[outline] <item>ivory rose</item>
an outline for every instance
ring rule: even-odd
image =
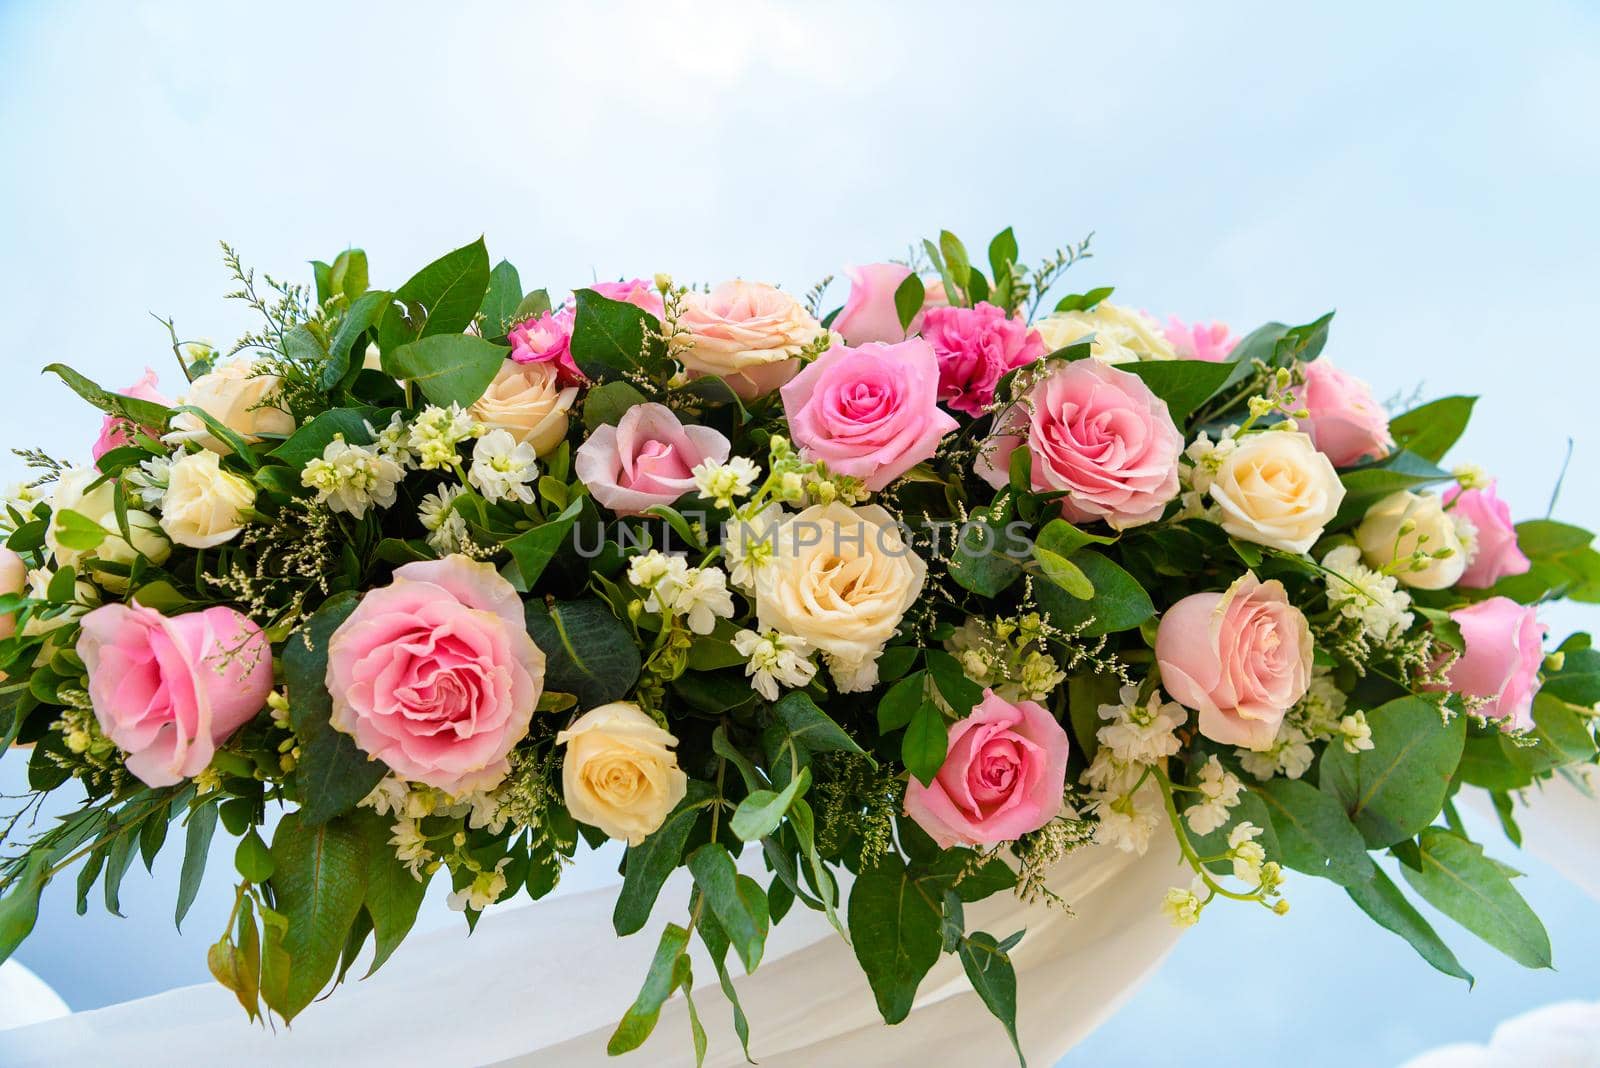
[[[1270,748],[1286,712],[1307,693],[1312,670],[1313,644],[1306,618],[1289,600],[1282,584],[1275,580],[1262,583],[1249,571],[1222,593],[1196,593],[1180,600],[1162,616],[1157,632],[1156,655],[1164,688],[1175,701],[1199,712],[1199,732],[1214,741],[1258,751]]]
[[[172,545],[162,530],[158,520],[150,513],[137,509],[128,509],[125,513],[130,537],[124,538],[115,510],[98,518],[99,525],[109,533],[94,553],[100,562],[130,567],[142,556],[158,567],[170,557]],[[125,593],[129,585],[129,577],[108,570],[96,569],[95,580],[105,589],[115,593]]]
[[[1170,316],[1163,333],[1178,358],[1211,362],[1223,362],[1236,346],[1239,340],[1231,335],[1228,325],[1220,322],[1186,324],[1175,316]]]
[[[28,566],[25,560],[16,552],[8,548],[0,548],[0,596],[20,595],[29,588]],[[16,631],[16,612],[7,612],[0,615],[0,641],[12,637]]]
[[[1443,495],[1443,504],[1448,511],[1471,524],[1474,532],[1474,546],[1458,584],[1468,588],[1489,588],[1504,577],[1523,574],[1531,569],[1531,561],[1520,549],[1508,504],[1497,496],[1495,481],[1484,487],[1467,490],[1452,485]]]
[[[353,737],[358,747],[405,779],[430,785],[456,796],[493,789],[509,771],[508,754],[525,735],[543,687],[546,658],[527,633],[522,603],[515,589],[489,564],[454,555],[437,561],[412,562],[397,569],[390,585],[369,591],[329,640],[326,682],[332,701],[331,726]]]
[[[113,449],[132,444],[137,434],[143,434],[152,438],[160,438],[164,428],[152,426],[137,426],[128,420],[108,413],[103,420],[99,435],[91,450],[92,458],[96,461]],[[159,391],[158,376],[154,370],[147,367],[144,375],[138,382],[120,391],[121,395],[170,407],[172,402]]]
[[[936,283],[925,288],[922,306],[907,328],[902,326],[895,300],[896,291],[912,271],[906,265],[893,263],[875,263],[845,268],[851,287],[846,303],[831,325],[849,345],[858,346],[873,342],[896,343],[921,332],[925,314],[932,308],[947,304],[942,284]]]
[[[1178,462],[1184,442],[1164,403],[1136,375],[1088,359],[1063,365],[1031,389],[1026,399],[1000,416],[998,433],[981,449],[974,470],[997,489],[1007,485],[1012,452],[1024,444],[1031,455],[1031,485],[1036,492],[1067,491],[1059,503],[1064,517],[1075,522],[1103,520],[1120,530],[1159,519],[1167,504],[1179,493]]]
[[[921,332],[938,357],[940,386],[939,398],[953,410],[980,417],[993,402],[996,386],[1003,374],[1037,360],[1046,353],[1044,341],[1021,320],[1008,317],[1003,309],[982,301],[974,307],[942,307],[926,310]]]
[[[743,281],[721,283],[708,294],[692,292],[687,295],[678,325],[689,332],[688,347],[680,358],[692,376],[721,376],[738,395],[746,400],[767,394],[792,378],[799,370],[798,355],[825,331],[795,298],[770,285]]]
[[[1368,566],[1381,571],[1398,564],[1393,573],[1400,582],[1414,588],[1430,590],[1444,589],[1455,584],[1465,572],[1467,560],[1459,534],[1456,518],[1445,510],[1438,495],[1399,491],[1384,498],[1369,508],[1355,532],[1355,539]],[[1415,562],[1405,563],[1415,554],[1422,554]]]
[[[1474,710],[1488,719],[1499,720],[1503,731],[1524,730],[1534,726],[1532,712],[1534,698],[1539,688],[1538,673],[1544,658],[1543,641],[1548,629],[1538,620],[1535,606],[1524,606],[1506,597],[1493,597],[1450,613],[1464,638],[1465,651],[1448,670],[1449,690],[1482,701]]]
[[[770,559],[753,569],[754,594],[760,628],[799,637],[824,653],[839,692],[860,692],[870,689],[877,681],[877,661],[885,643],[894,635],[906,610],[920,597],[926,577],[926,564],[902,539],[893,517],[879,505],[851,508],[837,502],[807,508],[772,525],[765,536],[771,551]]]
[[[586,380],[575,362],[570,350],[570,344],[575,322],[575,310],[571,307],[563,307],[520,322],[507,333],[512,351],[509,359],[522,364],[549,364],[557,369],[562,386],[580,384]]]
[[[891,345],[873,343],[855,348],[839,346],[829,349],[781,388],[781,396],[793,440],[807,459],[823,461],[831,472],[861,478],[869,490],[876,491],[932,455],[942,437],[959,427],[956,420],[938,408],[939,369],[933,349],[922,338]]]
[[[687,779],[673,751],[678,739],[655,722],[636,703],[614,702],[589,710],[556,736],[556,744],[565,746],[562,775],[564,800],[573,818],[602,830],[607,836],[637,846],[659,827],[687,793]]]
[[[1138,310],[1102,302],[1092,310],[1052,314],[1032,323],[1047,349],[1052,352],[1081,341],[1092,334],[1090,356],[1105,363],[1114,364],[1147,360],[1176,358],[1176,354],[1156,322]]]
[[[482,396],[471,406],[470,413],[480,422],[493,429],[507,430],[517,442],[529,444],[541,458],[553,451],[566,436],[569,426],[569,413],[579,392],[576,386],[561,387],[559,369],[552,363],[521,363],[508,358]]]
[[[259,369],[254,361],[236,358],[193,380],[183,403],[203,410],[219,423],[253,445],[265,436],[288,436],[296,429],[296,421],[289,412],[280,407],[279,393],[283,381],[277,376]],[[201,419],[191,412],[179,412],[171,421],[172,430],[163,440],[197,444],[210,451],[227,454],[231,450],[211,434]]]
[[[574,470],[596,501],[620,515],[638,515],[657,505],[670,505],[695,487],[691,469],[706,461],[721,463],[728,459],[731,444],[721,433],[709,427],[685,426],[669,408],[655,402],[630,407],[616,426],[603,425],[596,428],[575,454]]]
[[[61,531],[65,513],[70,511],[92,522],[113,511],[115,506],[115,490],[113,481],[105,478],[95,467],[73,467],[62,472],[56,481],[51,499],[52,514],[45,533],[45,543],[59,567],[78,567],[93,551],[72,548],[61,541]]]
[[[949,726],[946,760],[928,787],[912,776],[906,788],[905,811],[943,850],[957,846],[986,847],[1014,840],[1045,825],[1061,811],[1069,746],[1067,734],[1045,707],[1031,701],[1008,702],[986,688],[983,699],[968,716]]]
[[[221,468],[219,455],[209,451],[184,455],[174,462],[169,471],[167,488],[161,502],[161,528],[174,543],[196,549],[212,548],[234,538],[248,521],[248,512],[255,500],[255,489],[248,481]]]
[[[1341,370],[1324,357],[1306,364],[1304,370],[1305,381],[1291,390],[1296,406],[1310,413],[1297,421],[1300,429],[1309,435],[1316,446],[1338,467],[1351,466],[1365,460],[1381,458],[1394,447],[1384,409],[1375,401],[1366,382]]]
[[[84,614],[76,651],[87,669],[91,704],[102,731],[125,753],[128,770],[150,787],[165,787],[196,775],[210,764],[216,748],[262,709],[273,684],[272,652],[263,632],[240,612],[220,606],[172,617],[141,605],[107,604]]]
[[[1276,430],[1245,435],[1221,462],[1209,490],[1221,513],[1221,526],[1230,536],[1295,553],[1306,553],[1321,536],[1327,524],[1334,518],[1346,492],[1328,458],[1317,450],[1307,435],[1296,432]]]

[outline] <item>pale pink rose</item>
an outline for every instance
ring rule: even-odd
[[[1260,751],[1271,747],[1285,713],[1306,694],[1312,670],[1313,645],[1309,625],[1300,610],[1289,603],[1284,587],[1277,580],[1262,583],[1249,571],[1222,593],[1198,593],[1181,599],[1161,617],[1155,649],[1163,686],[1175,701],[1199,712],[1199,732],[1214,741]]]
[[[799,355],[826,332],[799,301],[781,290],[768,284],[737,280],[719,284],[709,293],[689,292],[678,324],[687,332],[687,346],[679,354],[684,367],[692,377],[720,377],[738,396],[747,400],[766,395],[794,377],[800,369]]]
[[[630,280],[610,282],[600,282],[587,287],[600,295],[616,301],[630,303],[649,312],[658,319],[665,313],[662,298],[654,283],[648,280],[635,278]]]
[[[630,407],[616,426],[604,425],[597,427],[575,453],[574,470],[596,501],[620,515],[639,515],[658,505],[670,505],[694,488],[692,469],[705,461],[724,463],[730,454],[730,442],[714,428],[684,425],[670,409],[654,402]]]
[[[850,345],[857,346],[873,342],[896,343],[922,331],[925,313],[933,307],[945,306],[948,302],[941,282],[926,284],[922,306],[907,328],[901,326],[894,294],[911,272],[906,265],[891,263],[876,263],[862,266],[846,267],[845,272],[851,283],[851,289],[845,305],[831,325]]]
[[[210,765],[216,749],[263,708],[273,685],[272,653],[264,633],[246,617],[230,608],[220,606],[172,617],[142,605],[107,604],[84,615],[76,650],[88,670],[90,702],[102,730],[126,755],[127,770],[151,787],[171,786],[200,772]]]
[[[1533,727],[1532,708],[1539,685],[1538,673],[1544,659],[1543,642],[1548,629],[1538,620],[1536,606],[1522,606],[1510,598],[1496,596],[1452,612],[1451,619],[1458,624],[1466,649],[1448,670],[1449,689],[1456,693],[1482,699],[1486,702],[1474,710],[1482,717],[1501,721],[1503,731],[1521,730]]]
[[[96,461],[113,449],[134,443],[136,435],[141,434],[158,440],[164,431],[162,427],[137,427],[127,419],[107,414],[104,419],[99,435],[92,447],[92,458]],[[154,370],[147,367],[144,376],[137,382],[119,392],[124,396],[149,401],[169,407],[174,403],[159,391],[158,376]]]
[[[829,471],[862,479],[869,490],[876,491],[932,455],[942,437],[959,427],[955,419],[937,407],[939,369],[934,350],[922,338],[891,345],[873,343],[854,348],[842,345],[829,349],[781,389],[781,395],[792,438],[807,459],[825,462]]]
[[[1044,707],[1032,701],[1008,702],[986,688],[983,699],[968,716],[949,726],[947,758],[929,787],[912,777],[907,785],[905,811],[943,850],[956,846],[985,847],[1014,840],[1049,823],[1061,810],[1070,742],[1064,729]]]
[[[28,567],[24,559],[16,552],[8,548],[0,548],[0,596],[22,594],[28,587]],[[16,629],[16,620],[14,611],[0,614],[0,641],[12,637]]]
[[[332,699],[331,726],[353,737],[358,747],[406,780],[426,784],[455,796],[493,789],[509,772],[508,753],[525,736],[543,687],[546,657],[527,634],[522,603],[515,589],[491,565],[456,555],[441,560],[409,563],[395,570],[392,584],[369,591],[329,640],[326,684]]]
[[[979,417],[993,401],[996,385],[1006,372],[1035,361],[1047,352],[1041,337],[1020,320],[1008,317],[1003,309],[982,301],[973,308],[942,307],[926,310],[921,332],[938,356],[940,372],[939,398],[953,410]]]
[[[1465,570],[1457,584],[1469,588],[1488,588],[1504,577],[1523,574],[1531,569],[1531,561],[1520,549],[1508,504],[1497,496],[1495,482],[1491,482],[1486,488],[1462,491],[1459,486],[1452,486],[1443,493],[1443,506],[1472,523],[1476,533],[1475,549]]]
[[[568,305],[524,321],[513,327],[508,334],[511,350],[510,358],[519,363],[554,363],[560,370],[560,381],[563,386],[580,384],[587,381],[572,357],[570,346],[575,320],[575,310]]]
[[[1163,332],[1178,358],[1211,362],[1223,362],[1239,342],[1231,335],[1228,325],[1220,322],[1185,324],[1175,316],[1171,316]]]
[[[1077,523],[1102,519],[1118,530],[1158,520],[1169,502],[1178,495],[1178,460],[1185,443],[1166,406],[1136,375],[1087,358],[1063,366],[1033,387],[1025,401],[1001,413],[995,434],[981,450],[974,470],[997,489],[1007,485],[1012,452],[1025,443],[1031,455],[1031,486],[1036,492],[1067,491],[1059,503],[1064,517]]]
[[[1365,381],[1341,371],[1327,359],[1317,359],[1304,366],[1305,382],[1291,390],[1297,406],[1309,412],[1309,417],[1298,420],[1300,430],[1309,435],[1318,450],[1325,454],[1337,468],[1384,456],[1394,445],[1385,411],[1373,398],[1370,387]]]

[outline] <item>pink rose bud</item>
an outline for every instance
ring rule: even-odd
[[[938,358],[940,373],[939,397],[953,410],[979,417],[993,402],[997,383],[1006,372],[1033,362],[1045,354],[1046,348],[1038,333],[1018,319],[1009,318],[1001,308],[982,301],[973,308],[941,307],[928,309],[923,316],[922,336],[931,344]]]
[[[1487,718],[1501,721],[1502,730],[1521,730],[1533,727],[1532,707],[1539,686],[1538,673],[1544,657],[1542,643],[1548,629],[1539,622],[1535,606],[1523,606],[1505,597],[1494,597],[1451,613],[1464,639],[1465,651],[1448,670],[1449,690],[1485,701],[1474,711]]]
[[[1520,549],[1508,504],[1497,496],[1495,483],[1491,482],[1486,488],[1462,491],[1459,486],[1452,486],[1443,493],[1443,504],[1457,515],[1469,521],[1477,531],[1475,549],[1457,585],[1469,588],[1488,588],[1504,577],[1523,574],[1531,569],[1531,561]]]
[[[863,479],[868,490],[877,491],[934,453],[941,438],[959,427],[955,419],[938,407],[939,367],[934,351],[922,338],[895,344],[872,343],[858,347],[839,346],[829,349],[780,390],[793,441],[808,460],[825,462],[830,472]]]
[[[1031,486],[1036,492],[1067,491],[1059,503],[1064,517],[1077,523],[1104,519],[1118,530],[1157,520],[1179,491],[1178,461],[1185,444],[1165,405],[1138,376],[1089,358],[1065,365],[1034,386],[1025,402],[1009,409],[998,418],[998,433],[981,449],[975,471],[997,489],[1007,485],[1012,453],[1024,443],[1031,454]]]
[[[986,689],[982,700],[967,717],[949,726],[947,758],[931,784],[925,787],[914,776],[907,785],[905,811],[944,850],[958,845],[984,847],[1014,840],[1049,823],[1061,810],[1070,742],[1064,729],[1044,707],[1032,701],[1008,702]]]
[[[152,438],[160,438],[165,428],[153,427],[135,427],[129,420],[107,414],[104,419],[99,435],[91,450],[93,459],[97,461],[108,452],[116,448],[132,444],[139,433]],[[154,370],[147,367],[145,374],[139,381],[119,392],[124,396],[149,401],[169,407],[174,403],[159,392],[158,377]]]
[[[1305,366],[1305,382],[1292,390],[1296,406],[1309,412],[1309,416],[1299,420],[1299,426],[1336,467],[1345,467],[1386,455],[1394,445],[1384,410],[1374,399],[1368,383],[1340,370],[1327,359],[1317,359]]]
[[[1186,324],[1174,316],[1169,318],[1163,333],[1179,359],[1198,360],[1208,362],[1222,362],[1229,356],[1238,342],[1237,338],[1232,337],[1228,325],[1221,322]]]
[[[730,453],[730,442],[714,428],[684,425],[670,409],[655,402],[630,407],[616,426],[598,426],[575,453],[574,470],[596,501],[620,515],[639,515],[658,505],[670,505],[694,488],[693,468],[707,461],[725,463]]]
[[[1300,610],[1289,603],[1284,587],[1277,581],[1261,582],[1249,571],[1222,593],[1199,593],[1181,599],[1161,617],[1155,649],[1163,686],[1175,701],[1199,712],[1199,732],[1214,741],[1260,751],[1271,747],[1285,713],[1306,694],[1312,670],[1313,645],[1309,625]]]
[[[658,319],[664,315],[664,308],[662,298],[654,283],[648,280],[635,278],[625,281],[595,283],[587,288],[609,299],[632,304],[649,312]]]
[[[921,331],[924,315],[931,308],[948,304],[941,283],[934,283],[925,289],[922,307],[907,328],[901,324],[895,298],[898,288],[911,273],[907,266],[893,262],[847,267],[845,272],[851,283],[851,289],[844,307],[831,325],[853,347],[875,342],[897,343]]]
[[[433,786],[455,796],[492,789],[509,773],[508,753],[524,737],[543,688],[546,657],[527,634],[522,603],[515,589],[490,565],[457,555],[437,561],[413,562],[396,569],[392,584],[370,591],[330,638],[326,683],[332,699],[331,726],[353,737],[358,747],[407,780]]]
[[[575,320],[575,310],[570,306],[547,312],[514,326],[508,334],[511,350],[510,358],[519,363],[554,363],[560,370],[560,384],[564,386],[580,384],[587,381],[572,357],[570,346]]]
[[[127,770],[151,787],[169,786],[196,775],[210,764],[216,748],[262,709],[273,685],[272,653],[263,632],[241,613],[223,606],[172,617],[139,605],[107,604],[84,615],[76,651],[88,670],[91,705],[104,733],[126,753]]]

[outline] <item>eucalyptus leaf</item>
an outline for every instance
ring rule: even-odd
[[[1345,887],[1369,880],[1375,869],[1360,833],[1335,798],[1305,781],[1275,778],[1251,788],[1265,803],[1281,850],[1283,863],[1296,870],[1330,879]]]
[[[287,975],[263,976],[264,993],[271,988],[267,1003],[286,1020],[291,1020],[313,1000],[334,975],[348,932],[364,902],[367,842],[351,822],[342,820],[315,826],[301,819],[300,813],[285,814],[275,832],[271,852],[275,868],[271,882],[276,910],[288,921],[281,945],[290,966]]]
[[[1456,715],[1448,726],[1442,722],[1438,707],[1426,699],[1408,695],[1367,712],[1374,748],[1352,754],[1336,741],[1326,747],[1319,763],[1319,785],[1337,799],[1371,848],[1380,848],[1411,837],[1430,824],[1444,803],[1465,742],[1466,716]]]
[[[507,348],[475,336],[457,333],[427,336],[397,346],[383,354],[383,370],[392,377],[414,383],[429,401],[443,408],[455,403],[466,409],[480,398],[501,369],[509,353]]]
[[[1419,866],[1402,865],[1401,870],[1406,879],[1429,903],[1520,964],[1532,968],[1551,968],[1551,954],[1548,936],[1541,922],[1511,883],[1506,873],[1483,853],[1482,847],[1442,828],[1431,827],[1421,833],[1417,845]]]
[[[908,1016],[920,983],[937,960],[942,949],[941,912],[914,881],[898,856],[892,853],[859,874],[850,892],[848,912],[849,929],[854,952],[866,975],[885,1023],[898,1024]]]
[[[762,957],[770,923],[765,892],[753,879],[738,873],[732,856],[720,842],[710,842],[692,853],[687,862],[696,886],[707,902],[744,966],[747,975],[756,969]]]
[[[1403,938],[1434,968],[1445,974],[1464,979],[1471,985],[1474,977],[1463,968],[1453,953],[1418,910],[1409,902],[1396,884],[1380,869],[1375,868],[1371,881],[1353,883],[1345,887],[1352,900],[1374,921]]]
[[[546,687],[576,696],[583,711],[620,699],[630,692],[642,666],[639,649],[626,625],[616,618],[605,603],[595,598],[573,601],[529,601],[524,609],[528,633],[546,656]]]

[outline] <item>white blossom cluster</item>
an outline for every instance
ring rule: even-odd
[[[731,618],[736,612],[727,584],[727,575],[718,567],[691,568],[683,557],[651,550],[632,560],[628,573],[630,583],[647,593],[643,603],[644,610],[666,616],[681,616],[693,633],[703,635],[712,633],[717,618]]]
[[[1186,721],[1187,713],[1176,703],[1162,702],[1159,690],[1153,692],[1147,701],[1139,703],[1137,685],[1127,685],[1119,690],[1119,703],[1099,706],[1099,718],[1109,721],[1096,732],[1100,746],[1082,778],[1098,818],[1096,839],[1127,852],[1142,854],[1148,849],[1150,837],[1164,816],[1161,790],[1149,773],[1150,766],[1176,754],[1182,746],[1174,731]]]

